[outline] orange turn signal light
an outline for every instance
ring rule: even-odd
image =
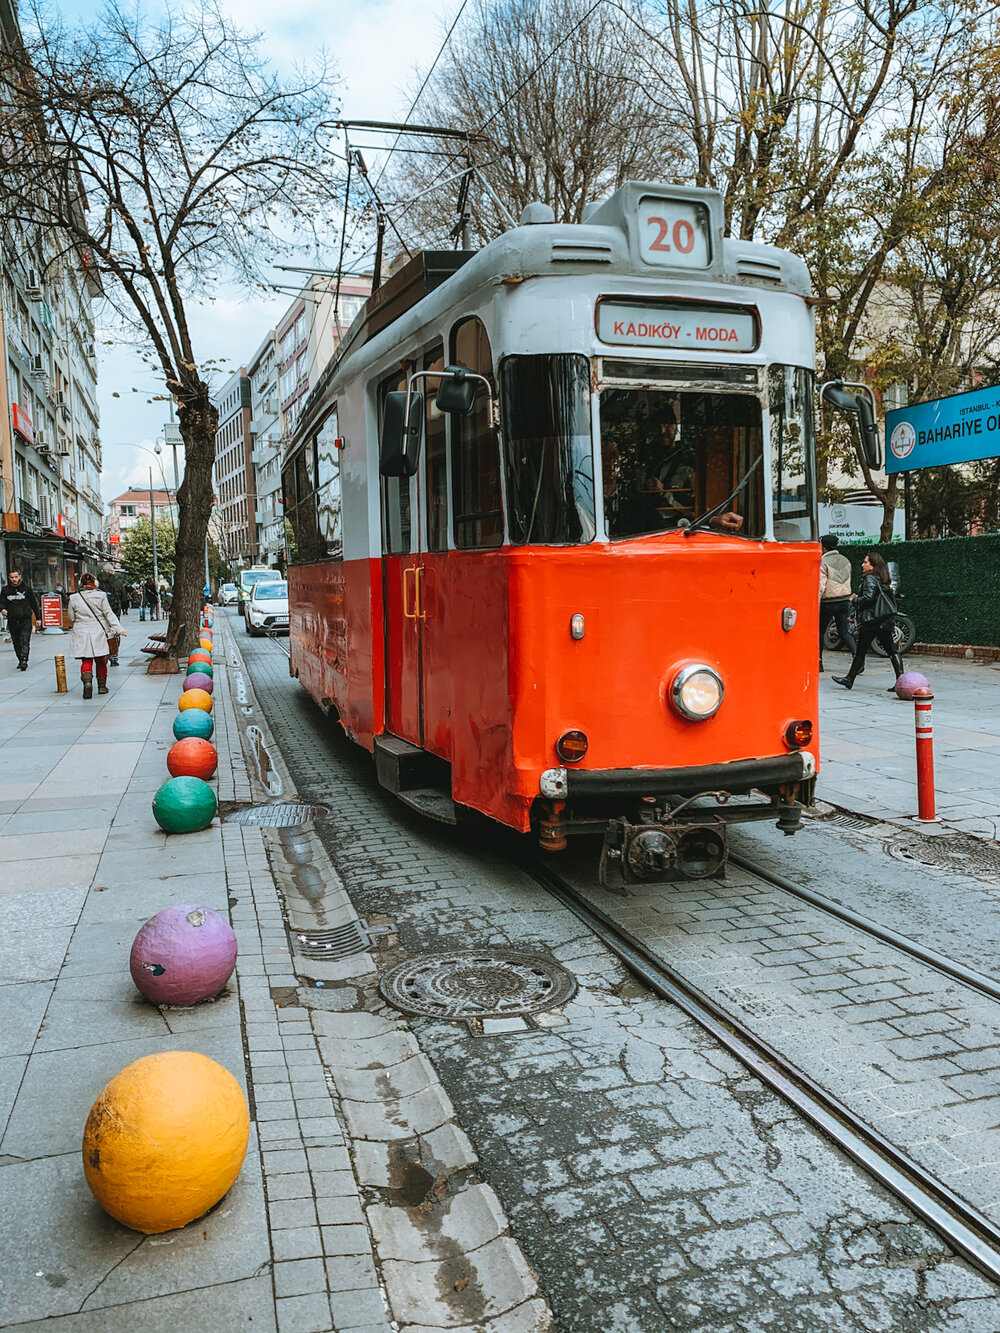
[[[560,760],[564,763],[575,763],[583,759],[586,754],[589,744],[588,738],[582,731],[574,730],[565,733],[558,739],[555,745],[556,752]]]
[[[795,720],[788,724],[784,732],[784,739],[787,746],[792,749],[800,749],[806,746],[812,741],[813,733],[813,724],[811,720]]]

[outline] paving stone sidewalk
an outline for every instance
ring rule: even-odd
[[[851,811],[933,832],[933,826],[917,825],[914,705],[886,692],[893,679],[890,664],[870,654],[863,674],[849,692],[833,682],[832,675],[845,673],[849,660],[845,654],[826,652],[826,673],[820,676],[820,712],[819,723],[821,770],[817,787],[818,799]],[[905,660],[906,670],[919,671],[929,680],[935,697],[932,705],[938,832],[958,831],[993,840],[1000,838],[1000,665],[910,653]]]
[[[302,892],[307,871],[322,891],[323,909],[356,920],[347,897],[307,828],[275,831],[218,821],[202,832],[167,837],[154,824],[149,803],[164,779],[181,677],[146,675],[142,631],[133,620],[109,694],[85,702],[69,659],[70,693],[56,694],[53,655],[69,648],[66,636],[35,635],[29,672],[16,673],[10,645],[0,644],[0,1255],[0,1329],[165,1333],[256,1331],[283,1333],[380,1333],[468,1327],[533,1333],[548,1326],[548,1313],[494,1194],[474,1178],[475,1155],[453,1120],[453,1108],[398,1017],[332,1012],[315,1026],[301,996],[302,982],[320,987],[332,964],[291,958],[288,929],[315,922],[315,907]],[[198,1050],[225,1065],[248,1091],[252,1142],[238,1181],[214,1211],[182,1230],[145,1238],[113,1222],[94,1202],[83,1178],[79,1145],[88,1110],[102,1087],[121,1067],[146,1054],[169,1049]],[[240,943],[236,976],[218,1001],[188,1009],[155,1008],[139,998],[127,970],[131,941],[142,922],[163,906],[200,903],[230,916]],[[216,788],[224,809],[279,795],[282,777],[258,765],[269,739],[255,721],[252,694],[220,622],[216,633],[214,737],[221,761]],[[406,1153],[436,1174],[437,1243],[394,1200],[392,1159]],[[361,952],[347,967],[371,973],[371,957]]]

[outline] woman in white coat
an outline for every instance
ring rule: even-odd
[[[72,651],[74,656],[81,660],[81,675],[84,699],[91,699],[93,692],[93,672],[95,659],[99,694],[108,694],[107,680],[109,647],[108,638],[124,637],[125,632],[111,607],[106,594],[98,589],[93,573],[82,576],[80,590],[69,597],[69,608],[73,619],[72,632]]]

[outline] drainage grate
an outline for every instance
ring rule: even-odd
[[[572,998],[578,988],[575,978],[559,965],[544,957],[520,952],[471,950],[429,955],[401,964],[384,975],[379,984],[380,992],[388,1002],[404,1012],[456,1020],[526,1015],[557,1007]]]
[[[877,821],[865,816],[838,812],[832,815],[823,817],[815,822],[821,826],[827,826],[858,831],[868,831]]]
[[[1000,848],[992,848],[970,839],[928,836],[928,837],[895,839],[886,844],[886,850],[896,859],[935,868],[950,870],[981,879],[1000,879]]]
[[[329,959],[339,959],[372,948],[379,938],[395,933],[396,927],[394,923],[372,925],[356,920],[335,928],[295,933],[296,951],[302,957],[316,960]]]
[[[286,827],[304,824],[329,813],[326,807],[316,805],[283,803],[275,803],[246,807],[232,811],[223,816],[224,822],[245,825],[273,827]]]
[[[311,960],[340,959],[361,952],[369,947],[371,941],[356,920],[332,929],[301,933],[295,935],[295,950],[301,956]]]

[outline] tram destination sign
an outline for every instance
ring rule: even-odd
[[[1000,387],[993,387],[911,405],[885,413],[886,469],[888,474],[1000,456]]]
[[[644,304],[605,299],[599,302],[597,308],[597,331],[599,339],[608,344],[637,347],[710,351],[753,352],[759,342],[759,326],[756,312],[753,308],[681,304]]]

